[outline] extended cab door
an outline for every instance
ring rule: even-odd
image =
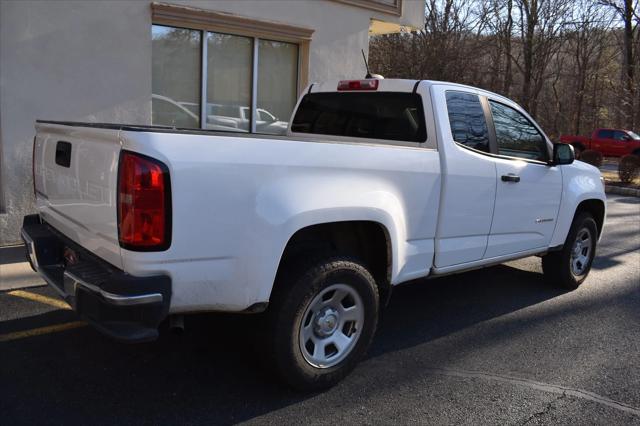
[[[434,267],[443,271],[476,261],[481,261],[485,252],[491,227],[496,191],[496,175],[495,160],[491,155],[489,132],[483,107],[478,93],[472,89],[455,86],[437,86],[432,86],[432,97],[439,135],[438,145],[440,156],[443,182],[436,235]]]
[[[487,111],[490,116],[490,130],[495,140],[495,162],[497,174],[497,180],[495,206],[485,259],[548,248],[554,230],[562,194],[562,176],[560,168],[547,165],[550,155],[550,148],[543,134],[527,116],[514,107],[496,99],[488,99]]]
[[[602,153],[604,155],[615,155],[615,147],[614,131],[611,129],[601,129],[596,132],[596,137],[592,139],[591,148]]]

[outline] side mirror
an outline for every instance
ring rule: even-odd
[[[573,146],[569,144],[562,143],[558,143],[553,145],[553,158],[552,165],[565,165],[573,163],[575,159],[575,152]]]

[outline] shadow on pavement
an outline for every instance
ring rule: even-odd
[[[19,246],[14,246],[0,247],[0,264],[4,264],[21,263],[27,261],[25,247],[21,245]]]
[[[640,198],[636,197],[618,197],[620,198],[616,198],[616,202],[620,203],[629,204],[634,204],[636,205],[640,204]]]
[[[396,288],[389,307],[385,313],[377,343],[370,353],[374,356],[384,352],[408,347],[423,343],[468,327],[474,324],[507,314],[561,295],[565,292],[549,286],[543,281],[542,274],[518,269],[505,265],[498,266],[432,280],[425,280],[409,285]],[[393,338],[380,338],[380,335],[393,336]]]
[[[253,346],[259,317],[207,315],[187,317],[187,330],[181,337],[167,332],[157,342],[139,345],[126,345],[109,340],[88,327],[72,331],[29,338],[0,344],[0,395],[0,412],[26,423],[42,422],[43,415],[58,422],[125,423],[196,423],[203,422],[232,423],[252,418],[298,402],[311,396],[297,394],[276,383],[260,366],[261,348]],[[370,353],[371,357],[424,343],[472,325],[541,302],[562,293],[545,285],[540,274],[503,265],[435,280],[424,280],[396,289]],[[3,323],[3,332],[39,326],[59,320],[61,314],[53,312]]]

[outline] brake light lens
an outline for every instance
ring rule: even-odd
[[[167,167],[162,163],[154,159],[135,153],[123,151],[120,158],[118,182],[118,217],[119,239],[121,247],[137,251],[157,251],[167,249],[170,244],[170,212],[171,208],[169,174]]]
[[[337,89],[338,91],[353,90],[378,90],[379,79],[367,79],[365,80],[343,80],[339,82]]]

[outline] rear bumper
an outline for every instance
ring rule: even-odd
[[[37,214],[24,217],[21,234],[27,250],[27,258],[33,269],[41,275],[49,285],[53,287],[78,314],[101,332],[116,339],[131,342],[149,341],[158,337],[158,325],[168,314],[171,295],[171,281],[168,276],[162,275],[143,277],[135,277],[127,274],[102,260],[65,237],[48,224],[42,222]]]

